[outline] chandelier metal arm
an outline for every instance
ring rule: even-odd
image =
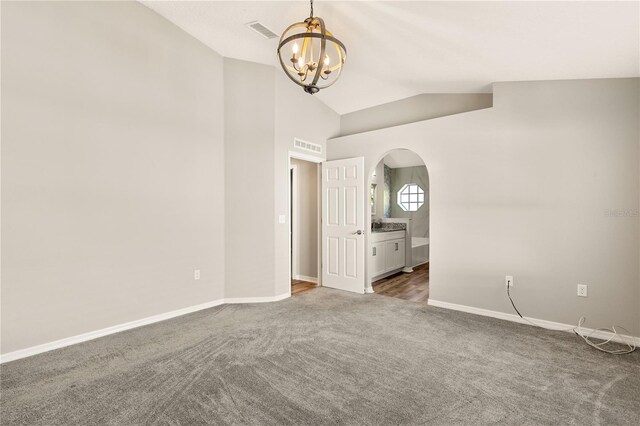
[[[299,74],[302,82],[306,81],[307,75],[308,77],[309,70],[309,66],[307,65],[306,64],[303,68],[304,70],[302,75],[301,76],[299,72]]]
[[[295,34],[288,37],[284,39],[280,42],[280,45],[283,46],[289,42],[296,39],[305,38],[324,38],[335,43],[341,47],[344,51],[346,56],[347,50],[344,44],[333,36],[327,34],[323,35],[319,33],[298,33],[300,34]],[[277,49],[280,51],[280,48]]]
[[[294,78],[289,72],[285,72],[285,73],[290,80],[291,80],[295,83],[303,87],[306,86]],[[281,56],[279,55],[278,54],[281,67],[285,70],[286,70],[286,66],[283,61]]]

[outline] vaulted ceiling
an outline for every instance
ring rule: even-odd
[[[638,2],[565,2],[543,1],[528,2],[512,1],[495,2],[355,1],[329,1],[315,0],[315,15],[324,18],[329,30],[346,44],[348,51],[347,62],[341,79],[332,87],[315,95],[337,112],[342,114],[423,93],[458,93],[491,92],[491,82],[502,81],[628,77],[640,77],[640,11]],[[289,24],[303,20],[310,14],[307,1],[141,1],[146,5],[224,56],[277,66],[276,50],[278,39],[268,40],[246,27],[246,23],[257,20],[279,35]]]

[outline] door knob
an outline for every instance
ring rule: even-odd
[[[363,233],[363,231],[361,230],[358,230],[352,234],[362,235]]]

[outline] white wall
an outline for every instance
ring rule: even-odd
[[[266,65],[225,58],[224,64],[225,114],[225,196],[224,201],[225,219],[226,276],[225,298],[274,296],[274,265],[271,256],[274,245],[273,211],[274,201],[274,188],[272,184],[274,173],[274,90],[275,68]]]
[[[465,112],[492,107],[493,95],[489,93],[471,93],[467,94],[423,94],[341,115],[340,135],[348,135],[385,128]]]
[[[222,57],[136,2],[2,2],[2,323],[2,354],[7,352],[222,298],[224,275],[224,211],[219,205],[224,198]],[[193,281],[193,269],[201,269],[201,281]]]
[[[226,231],[227,253],[225,297],[265,297],[286,295],[290,290],[289,271],[289,151],[310,154],[294,147],[294,137],[323,145],[324,152],[327,139],[339,134],[339,115],[294,84],[276,68],[249,62],[225,58],[225,133]],[[246,189],[255,187],[257,181],[261,183],[247,199]],[[279,215],[285,215],[285,223],[279,223]],[[243,208],[250,199],[253,205]]]
[[[628,211],[638,208],[640,202],[639,163],[639,79],[604,79],[596,80],[499,83],[494,85],[494,108],[487,109],[334,139],[328,142],[329,160],[364,155],[366,168],[369,173],[387,151],[397,148],[411,149],[423,158],[429,172],[431,217],[430,296],[436,300],[511,313],[511,307],[505,295],[504,275],[515,275],[514,296],[522,312],[528,316],[565,323],[575,323],[581,315],[586,315],[588,327],[623,325],[635,335],[640,335],[639,217],[633,214],[623,217],[606,216],[605,210]],[[578,298],[575,291],[578,283],[589,285],[589,298]]]
[[[2,354],[17,350],[224,298],[271,297],[289,293],[288,222],[288,164],[294,136],[326,146],[326,139],[339,134],[339,116],[316,98],[303,92],[274,67],[223,58],[147,8],[135,2],[78,2],[20,3],[2,2]],[[193,269],[201,269],[201,279],[193,281]],[[277,223],[280,213],[287,217],[284,224]]]
[[[274,177],[275,199],[274,223],[275,233],[275,242],[273,246],[275,267],[275,295],[285,294],[290,291],[289,270],[289,197],[288,189],[289,173],[289,151],[310,155],[310,153],[294,147],[294,138],[298,138],[323,145],[323,154],[326,149],[326,139],[339,135],[340,121],[340,116],[313,96],[304,92],[302,88],[292,83],[280,70],[276,68],[275,85],[275,168]],[[278,215],[285,215],[287,219],[286,224],[278,224]]]
[[[298,276],[318,278],[318,239],[319,213],[318,192],[318,164],[300,160],[292,159],[291,164],[295,166],[296,192],[292,195],[296,198],[297,211],[294,211],[293,224],[293,237],[296,242],[297,252],[297,264],[294,269]]]

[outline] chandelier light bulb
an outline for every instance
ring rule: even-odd
[[[327,66],[330,64],[330,59],[328,55],[326,55],[324,59],[324,65]]]
[[[292,47],[292,50],[294,54],[298,53],[298,44],[296,43],[294,43]]]
[[[302,57],[299,57],[298,62],[298,66],[301,67],[304,65],[304,62]]]

